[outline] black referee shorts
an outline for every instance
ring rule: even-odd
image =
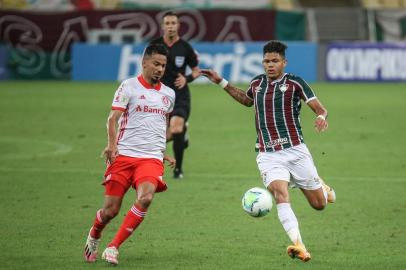
[[[170,113],[171,118],[173,116],[177,116],[181,117],[185,119],[185,123],[188,119],[190,114],[190,105],[184,104],[176,105],[175,103],[175,106],[171,114]]]

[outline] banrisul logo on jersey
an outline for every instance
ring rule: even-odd
[[[135,109],[136,112],[150,113],[155,114],[166,115],[166,111],[162,108],[154,108],[146,105],[140,106],[142,105],[137,105]]]
[[[399,43],[382,43],[377,44],[365,43],[333,43],[328,46],[326,57],[326,79],[332,81],[406,81],[406,45]]]

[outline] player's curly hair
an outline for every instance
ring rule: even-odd
[[[285,52],[288,46],[280,41],[272,40],[273,41],[269,41],[263,48],[263,55],[265,55],[267,53],[277,53],[284,57],[285,57]]]
[[[145,49],[144,53],[144,57],[147,56],[151,56],[154,54],[159,54],[163,55],[167,57],[168,55],[168,50],[161,44],[149,44]]]

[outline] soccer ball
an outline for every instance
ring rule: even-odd
[[[262,188],[254,187],[245,192],[242,198],[242,206],[245,211],[250,215],[254,217],[262,217],[266,215],[271,211],[273,203],[272,202],[272,198],[269,192]]]

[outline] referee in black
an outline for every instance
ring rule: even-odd
[[[188,84],[200,75],[200,70],[198,66],[198,60],[197,55],[191,45],[179,37],[179,30],[180,24],[178,15],[173,12],[168,12],[163,15],[161,26],[163,31],[163,36],[151,41],[150,44],[161,44],[165,46],[169,52],[165,73],[161,80],[166,85],[175,90],[176,96],[174,109],[170,117],[169,126],[167,136],[168,141],[173,140],[173,149],[176,162],[176,166],[174,170],[174,178],[181,179],[183,175],[182,167],[184,151],[189,142],[185,139],[186,128],[186,124],[190,114],[191,106],[191,99]],[[187,65],[191,68],[192,73],[188,75],[185,74]]]

